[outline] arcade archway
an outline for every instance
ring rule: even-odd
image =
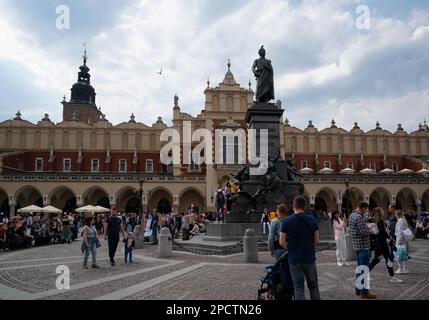
[[[42,193],[36,188],[32,186],[27,186],[22,188],[16,192],[16,210],[31,205],[36,205],[40,207],[44,206],[43,205],[43,200]]]
[[[396,204],[398,208],[398,209],[406,211],[411,210],[416,210],[417,208],[417,204],[416,206],[417,200],[417,196],[415,192],[411,189],[406,187],[406,188],[401,189],[398,193],[396,197]]]
[[[64,212],[73,212],[77,208],[77,204],[76,195],[73,190],[69,188],[64,186],[60,186],[52,191],[51,192],[49,196],[51,205],[63,211]]]
[[[391,194],[385,189],[381,187],[377,188],[371,192],[370,197],[370,202],[369,204],[371,209],[374,209],[375,207],[379,207],[383,209],[383,210],[387,210],[388,207],[391,202]]]
[[[157,209],[158,212],[163,213],[169,213],[172,211],[173,197],[169,191],[165,189],[160,188],[149,192],[150,196],[150,197],[148,205],[148,209],[152,211],[152,210]]]
[[[190,208],[192,207],[197,208],[197,212],[203,210],[204,206],[204,199],[200,192],[197,190],[193,188],[189,188],[189,189],[183,191],[179,197],[179,212],[185,212]]]
[[[338,208],[337,203],[337,199],[335,191],[329,188],[326,187],[322,189],[316,194],[315,201],[315,209],[318,211],[323,212],[327,212],[331,210],[335,210]]]

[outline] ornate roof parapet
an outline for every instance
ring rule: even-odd
[[[338,128],[336,125],[336,123],[334,119],[332,119],[331,123],[331,127],[329,128]]]
[[[180,110],[179,102],[179,98],[177,94],[175,94],[174,99],[174,106],[173,110],[177,110],[176,109]]]
[[[16,114],[16,116],[17,117],[13,118],[13,120],[22,121],[21,114],[19,110],[18,111]]]
[[[376,126],[375,130],[382,130],[380,123],[378,121],[376,122]]]
[[[136,123],[135,119],[135,115],[133,113],[130,115],[130,119],[128,123]]]
[[[158,116],[156,123],[157,124],[164,124],[164,123],[161,116]]]

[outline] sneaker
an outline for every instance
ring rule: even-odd
[[[83,269],[88,269],[88,266],[84,266],[86,265],[82,266]]]
[[[403,269],[402,271],[401,269],[401,274],[410,274],[410,271],[407,269]]]
[[[341,262],[337,262],[337,265],[340,267],[344,266],[343,265],[343,263]]]
[[[132,259],[131,261],[130,259],[130,263],[133,263]]]
[[[401,283],[404,281],[400,279],[395,276],[394,277],[391,277],[390,281],[389,279],[389,282],[394,283]]]
[[[96,269],[101,268],[97,265],[92,265],[93,270],[94,269]]]
[[[396,273],[394,274],[402,274],[403,273],[401,269],[400,268],[394,272]]]
[[[348,266],[352,265],[348,262],[345,262],[343,263],[347,266]]]
[[[115,266],[115,262],[113,261],[112,260],[110,264],[112,265],[110,266]]]
[[[372,300],[377,298],[376,295],[374,295],[368,292],[368,293],[363,294],[361,295],[361,299],[367,299]]]

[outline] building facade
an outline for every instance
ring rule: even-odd
[[[208,80],[205,92],[205,106],[199,115],[193,116],[182,111],[178,96],[174,95],[172,108],[173,116],[172,126],[168,127],[160,117],[151,126],[137,121],[132,113],[129,121],[115,125],[109,122],[95,103],[96,93],[90,82],[90,76],[85,52],[83,64],[78,74],[78,80],[72,87],[70,100],[63,99],[63,122],[54,124],[47,114],[36,124],[24,120],[18,111],[14,119],[0,122],[0,210],[12,216],[19,208],[32,204],[43,206],[50,204],[67,211],[86,205],[116,206],[120,211],[137,211],[141,200],[145,209],[156,209],[167,213],[174,205],[180,213],[193,204],[202,210],[214,210],[214,195],[217,185],[230,178],[241,166],[239,152],[246,152],[239,140],[225,141],[231,145],[232,154],[224,148],[223,157],[228,164],[196,165],[192,161],[188,164],[163,164],[160,160],[160,151],[163,145],[161,134],[167,128],[177,129],[181,137],[201,129],[208,129],[214,138],[216,129],[248,129],[244,120],[247,109],[253,104],[254,93],[250,83],[246,89],[236,83],[229,60],[224,80],[213,88]],[[382,129],[378,122],[374,130],[363,132],[356,122],[350,131],[337,127],[333,120],[330,127],[319,131],[311,122],[304,130],[293,127],[286,118],[280,125],[281,139],[280,148],[282,157],[292,159],[297,170],[301,170],[309,202],[321,210],[344,209],[350,210],[363,200],[369,202],[371,206],[386,206],[390,203],[396,203],[403,209],[429,209],[429,129],[425,122],[414,132],[406,133],[399,124],[397,131],[393,133]],[[145,178],[142,200],[140,198],[138,180]],[[187,156],[181,148],[181,159]]]

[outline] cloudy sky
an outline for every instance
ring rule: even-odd
[[[171,120],[174,94],[179,94],[182,111],[197,115],[204,106],[204,90],[208,77],[214,86],[223,80],[227,59],[231,59],[233,72],[237,81],[244,87],[251,78],[254,87],[254,80],[250,68],[259,48],[263,43],[274,66],[276,99],[281,99],[291,124],[304,129],[311,118],[319,129],[326,128],[334,117],[339,126],[350,130],[356,120],[364,130],[374,129],[377,119],[386,130],[394,131],[400,122],[407,131],[416,130],[419,122],[429,117],[429,0],[323,0],[220,0],[216,1],[190,0],[36,0],[0,0],[0,44],[0,122],[12,118],[19,108],[24,119],[37,123],[47,112],[55,123],[62,120],[61,100],[64,94],[69,99],[71,85],[76,81],[78,68],[82,63],[83,43],[87,44],[93,85],[97,93],[97,103],[113,124],[128,121],[131,113],[136,114],[136,120],[151,125],[159,115],[169,124]],[[56,28],[57,8],[65,4],[70,10],[70,30],[60,30]],[[370,12],[369,29],[357,28],[355,23],[364,21],[356,10],[359,5],[366,5]],[[162,76],[155,74],[162,67],[164,71]]]

